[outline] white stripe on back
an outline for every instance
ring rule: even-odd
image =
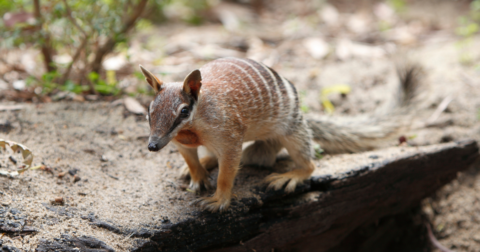
[[[280,76],[285,87],[287,91],[288,96],[290,105],[289,106],[289,111],[288,116],[291,121],[293,114],[295,107],[295,92],[294,92],[292,87],[290,84],[284,77]]]
[[[280,99],[279,102],[281,105],[281,106],[282,111],[285,107],[284,101],[283,100],[283,96],[281,92],[276,78],[272,71],[266,66],[262,63],[259,62],[259,63],[269,74],[274,82],[275,90],[277,94],[278,99]]]
[[[240,70],[248,76],[253,84],[254,84],[258,94],[258,98],[260,99],[263,104],[263,97],[262,97],[260,88],[258,86],[250,74],[244,69],[238,65],[234,63],[228,62],[222,62],[231,65],[235,67]],[[239,81],[240,79],[241,81],[249,92],[253,95],[253,94],[250,88],[246,82],[240,77],[239,77]],[[238,76],[238,75],[235,74],[235,76]]]
[[[270,87],[265,79],[262,75],[257,68],[256,68],[251,64],[247,61],[240,59],[236,58],[232,58],[234,59],[242,62],[246,64],[252,68],[262,80],[263,82],[263,83],[267,89],[267,92],[269,96],[270,111],[270,115],[269,120],[272,119],[273,115],[273,110],[274,106],[273,105],[273,100],[272,95],[270,91]]]

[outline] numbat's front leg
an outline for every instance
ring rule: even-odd
[[[177,143],[176,145],[180,153],[183,157],[189,170],[190,178],[191,178],[189,188],[196,192],[200,192],[202,188],[211,189],[212,187],[208,179],[208,172],[202,165],[198,158],[197,148],[187,148]]]
[[[241,157],[241,144],[233,149],[223,151],[219,156],[219,171],[217,181],[217,186],[215,194],[211,197],[204,197],[197,200],[196,203],[201,207],[212,212],[222,211],[228,208],[231,202],[232,192],[235,177],[238,171]]]
[[[204,154],[205,156],[199,159],[201,166],[209,172],[213,169],[218,166],[218,160],[214,154],[202,146],[198,147],[198,154],[202,154],[202,151],[206,152]],[[182,179],[191,179],[189,166],[186,164],[180,168],[180,172],[179,177]]]

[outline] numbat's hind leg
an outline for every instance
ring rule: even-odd
[[[271,167],[275,164],[276,158],[278,153],[283,147],[279,140],[275,139],[271,139],[263,141],[256,141],[251,145],[246,148],[243,152],[242,157],[242,162],[241,160],[242,165],[254,165],[258,166]]]
[[[288,183],[285,189],[286,192],[293,192],[298,184],[302,183],[310,177],[316,167],[312,161],[313,150],[312,148],[311,133],[303,120],[300,124],[295,126],[296,128],[293,133],[279,139],[282,144],[287,150],[294,162],[297,169],[281,174],[274,173],[268,176],[265,180],[268,184],[268,188],[272,188],[275,190],[281,189],[285,183]]]

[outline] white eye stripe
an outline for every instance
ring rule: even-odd
[[[177,111],[173,110],[173,114],[176,116],[178,114],[182,112],[180,111],[184,108],[188,108],[189,105],[185,103],[181,104],[178,108]]]
[[[153,106],[153,102],[154,104],[153,100],[150,104],[149,109],[150,113],[152,113],[154,111]]]

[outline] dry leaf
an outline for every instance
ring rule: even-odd
[[[320,38],[308,38],[303,41],[303,44],[314,59],[321,59],[325,57],[329,52],[330,51],[329,44],[322,39]]]
[[[124,98],[124,104],[127,110],[135,114],[146,114],[146,110],[138,101],[133,98],[129,97],[125,97],[127,98]]]
[[[11,141],[0,139],[0,148],[1,146],[4,150],[5,149],[7,145],[15,152],[16,152],[19,150],[23,151],[22,152],[22,154],[24,161],[22,162],[28,166],[26,167],[30,167],[32,163],[33,159],[33,155],[31,151],[25,146],[21,144]]]
[[[4,170],[0,170],[0,175],[6,176],[9,177],[15,177],[19,175],[20,174],[16,171],[9,172],[9,171]]]

